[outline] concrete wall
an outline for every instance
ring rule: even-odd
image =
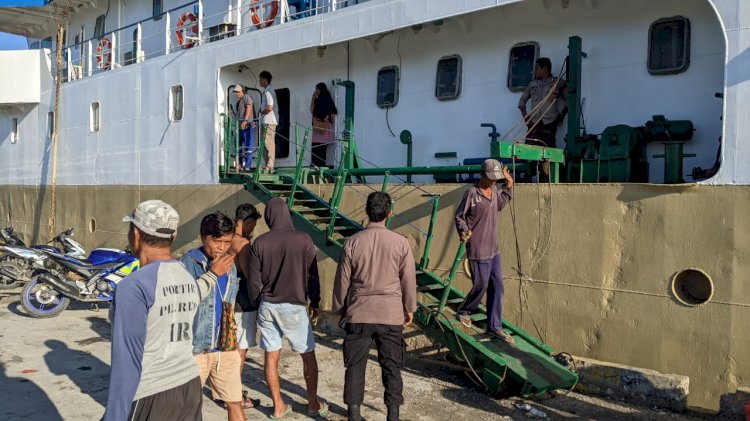
[[[518,185],[516,195],[517,228],[523,272],[535,281],[525,281],[520,295],[510,209],[503,210],[498,234],[506,279],[505,317],[532,333],[536,322],[543,339],[558,351],[628,365],[689,376],[691,385],[688,405],[718,410],[720,395],[750,384],[750,368],[746,362],[750,343],[747,321],[750,317],[750,287],[744,278],[750,273],[750,264],[745,250],[750,249],[750,225],[745,212],[750,205],[750,189],[743,187],[620,185]],[[174,205],[182,216],[176,247],[182,251],[195,245],[200,217],[210,210],[219,209],[232,213],[238,203],[255,199],[237,186],[188,186],[180,187],[57,187],[57,231],[69,226],[77,227],[76,237],[88,247],[105,246],[121,247],[126,243],[125,228],[119,219],[141,200],[157,197]],[[19,228],[25,239],[46,240],[50,191],[32,187],[13,186],[0,188],[0,224],[9,221]],[[429,267],[444,276],[458,247],[451,217],[466,185],[430,185],[421,188],[442,195]],[[410,239],[418,260],[425,238],[406,222],[426,232],[430,207],[417,189],[406,186],[393,186],[390,191],[397,199],[393,227]],[[670,293],[670,280],[675,273],[688,267],[700,268],[713,279],[714,297],[705,305],[690,307],[679,303]],[[371,191],[367,186],[348,187],[340,210],[358,220],[363,220],[364,195]],[[335,263],[321,255],[324,307],[329,307]],[[470,283],[464,274],[459,275],[458,286],[467,289]],[[330,186],[312,186],[324,196],[330,194]],[[96,232],[89,232],[90,218],[96,219]],[[258,233],[266,230],[261,222]]]

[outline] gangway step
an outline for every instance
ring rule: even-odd
[[[491,392],[524,396],[544,394],[556,389],[571,388],[577,383],[578,375],[557,363],[552,357],[552,349],[540,340],[504,320],[503,329],[515,339],[515,346],[485,332],[487,316],[485,306],[479,306],[479,311],[471,315],[472,326],[466,327],[457,320],[455,306],[464,302],[464,293],[451,285],[455,278],[444,279],[428,271],[417,270],[419,310],[415,314],[415,324],[432,340],[448,348],[453,354],[467,363]],[[314,239],[321,248],[328,247],[340,250],[346,238],[364,228],[343,213],[338,213],[330,237],[326,235],[333,211],[328,202],[303,185],[297,185],[292,212],[296,223],[304,224],[310,232],[315,233]],[[246,186],[257,192],[266,200],[272,197],[290,196],[292,177],[284,173],[270,177],[261,177],[261,182],[257,183],[249,176],[245,176]],[[439,302],[447,287],[449,290],[445,308],[438,312]],[[463,248],[459,247],[456,262],[461,262]]]

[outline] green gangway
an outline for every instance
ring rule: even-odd
[[[452,285],[463,259],[465,250],[464,243],[460,245],[448,276],[443,279],[426,269],[434,224],[438,207],[438,197],[433,195],[430,225],[421,260],[417,263],[418,309],[414,319],[416,324],[432,341],[447,347],[455,357],[465,362],[475,377],[493,394],[527,396],[544,394],[557,389],[570,389],[578,382],[578,374],[565,368],[552,357],[553,349],[508,321],[503,321],[503,327],[515,340],[514,346],[486,333],[486,309],[481,306],[479,312],[472,315],[473,325],[469,329],[455,319],[457,309],[464,300],[465,294]],[[241,184],[263,202],[275,197],[285,199],[289,205],[296,228],[309,233],[318,247],[338,262],[344,240],[365,228],[337,210],[344,188],[357,174],[357,170],[342,164],[337,170],[330,170],[325,174],[335,178],[332,197],[327,201],[302,184],[312,175],[302,164],[309,134],[307,127],[298,148],[297,167],[279,170],[276,174],[265,174],[260,171],[248,172],[230,171],[232,144],[225,143],[225,164],[222,168],[222,182]],[[346,156],[354,149],[345,147],[341,161],[353,161],[353,156]],[[226,139],[234,139],[231,122],[226,124]],[[257,168],[261,168],[262,141],[257,152]],[[387,191],[389,174],[386,170],[381,191]],[[480,169],[467,166],[463,171]]]

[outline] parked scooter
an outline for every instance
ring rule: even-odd
[[[34,261],[33,265],[35,269],[33,275],[21,292],[21,305],[30,316],[40,318],[56,317],[65,309],[70,299],[85,302],[107,302],[113,299],[114,292],[120,280],[140,267],[140,261],[129,252],[111,249],[94,249],[87,259],[78,259],[52,251],[44,250],[40,269],[38,261]]]
[[[4,254],[0,258],[0,290],[13,289],[29,281],[33,274],[33,263],[42,256],[42,250],[60,254],[61,253],[76,258],[83,258],[86,252],[84,246],[72,239],[73,233],[73,228],[69,228],[56,236],[46,245],[36,245],[28,248],[23,241],[15,232],[13,228],[9,226],[0,230],[0,237],[4,242],[0,247]],[[58,244],[62,247],[62,252],[49,243]]]

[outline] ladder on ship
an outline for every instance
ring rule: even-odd
[[[432,213],[421,259],[417,265],[418,310],[414,318],[416,325],[433,341],[449,349],[453,355],[467,364],[474,375],[492,393],[523,396],[540,395],[558,389],[570,389],[578,382],[578,374],[567,369],[554,359],[552,348],[508,321],[503,320],[503,327],[516,341],[511,345],[492,335],[486,333],[487,310],[481,306],[479,312],[472,315],[472,327],[467,328],[456,319],[457,308],[464,302],[465,294],[452,285],[463,259],[466,247],[462,243],[459,247],[448,276],[441,278],[427,269],[434,225],[437,215],[439,196],[430,194],[428,198],[432,203]],[[349,237],[365,228],[339,210],[344,190],[354,177],[366,174],[372,175],[372,169],[355,169],[345,163],[355,162],[354,150],[344,138],[340,166],[334,170],[317,170],[318,176],[335,178],[332,197],[326,200],[304,185],[312,171],[303,167],[310,129],[298,125],[295,129],[298,155],[295,168],[279,170],[276,174],[265,174],[260,171],[246,172],[232,171],[227,164],[222,168],[222,182],[242,184],[263,202],[275,197],[287,200],[296,228],[308,232],[321,250],[338,261],[344,241]],[[461,166],[456,172],[479,172],[479,166]],[[382,191],[387,191],[390,171],[383,171]],[[261,168],[261,162],[264,146],[261,140],[257,154],[257,168]],[[226,136],[224,146],[226,152],[231,149],[231,136]],[[300,143],[300,128],[304,133]],[[225,155],[228,163],[230,157],[228,151]]]

